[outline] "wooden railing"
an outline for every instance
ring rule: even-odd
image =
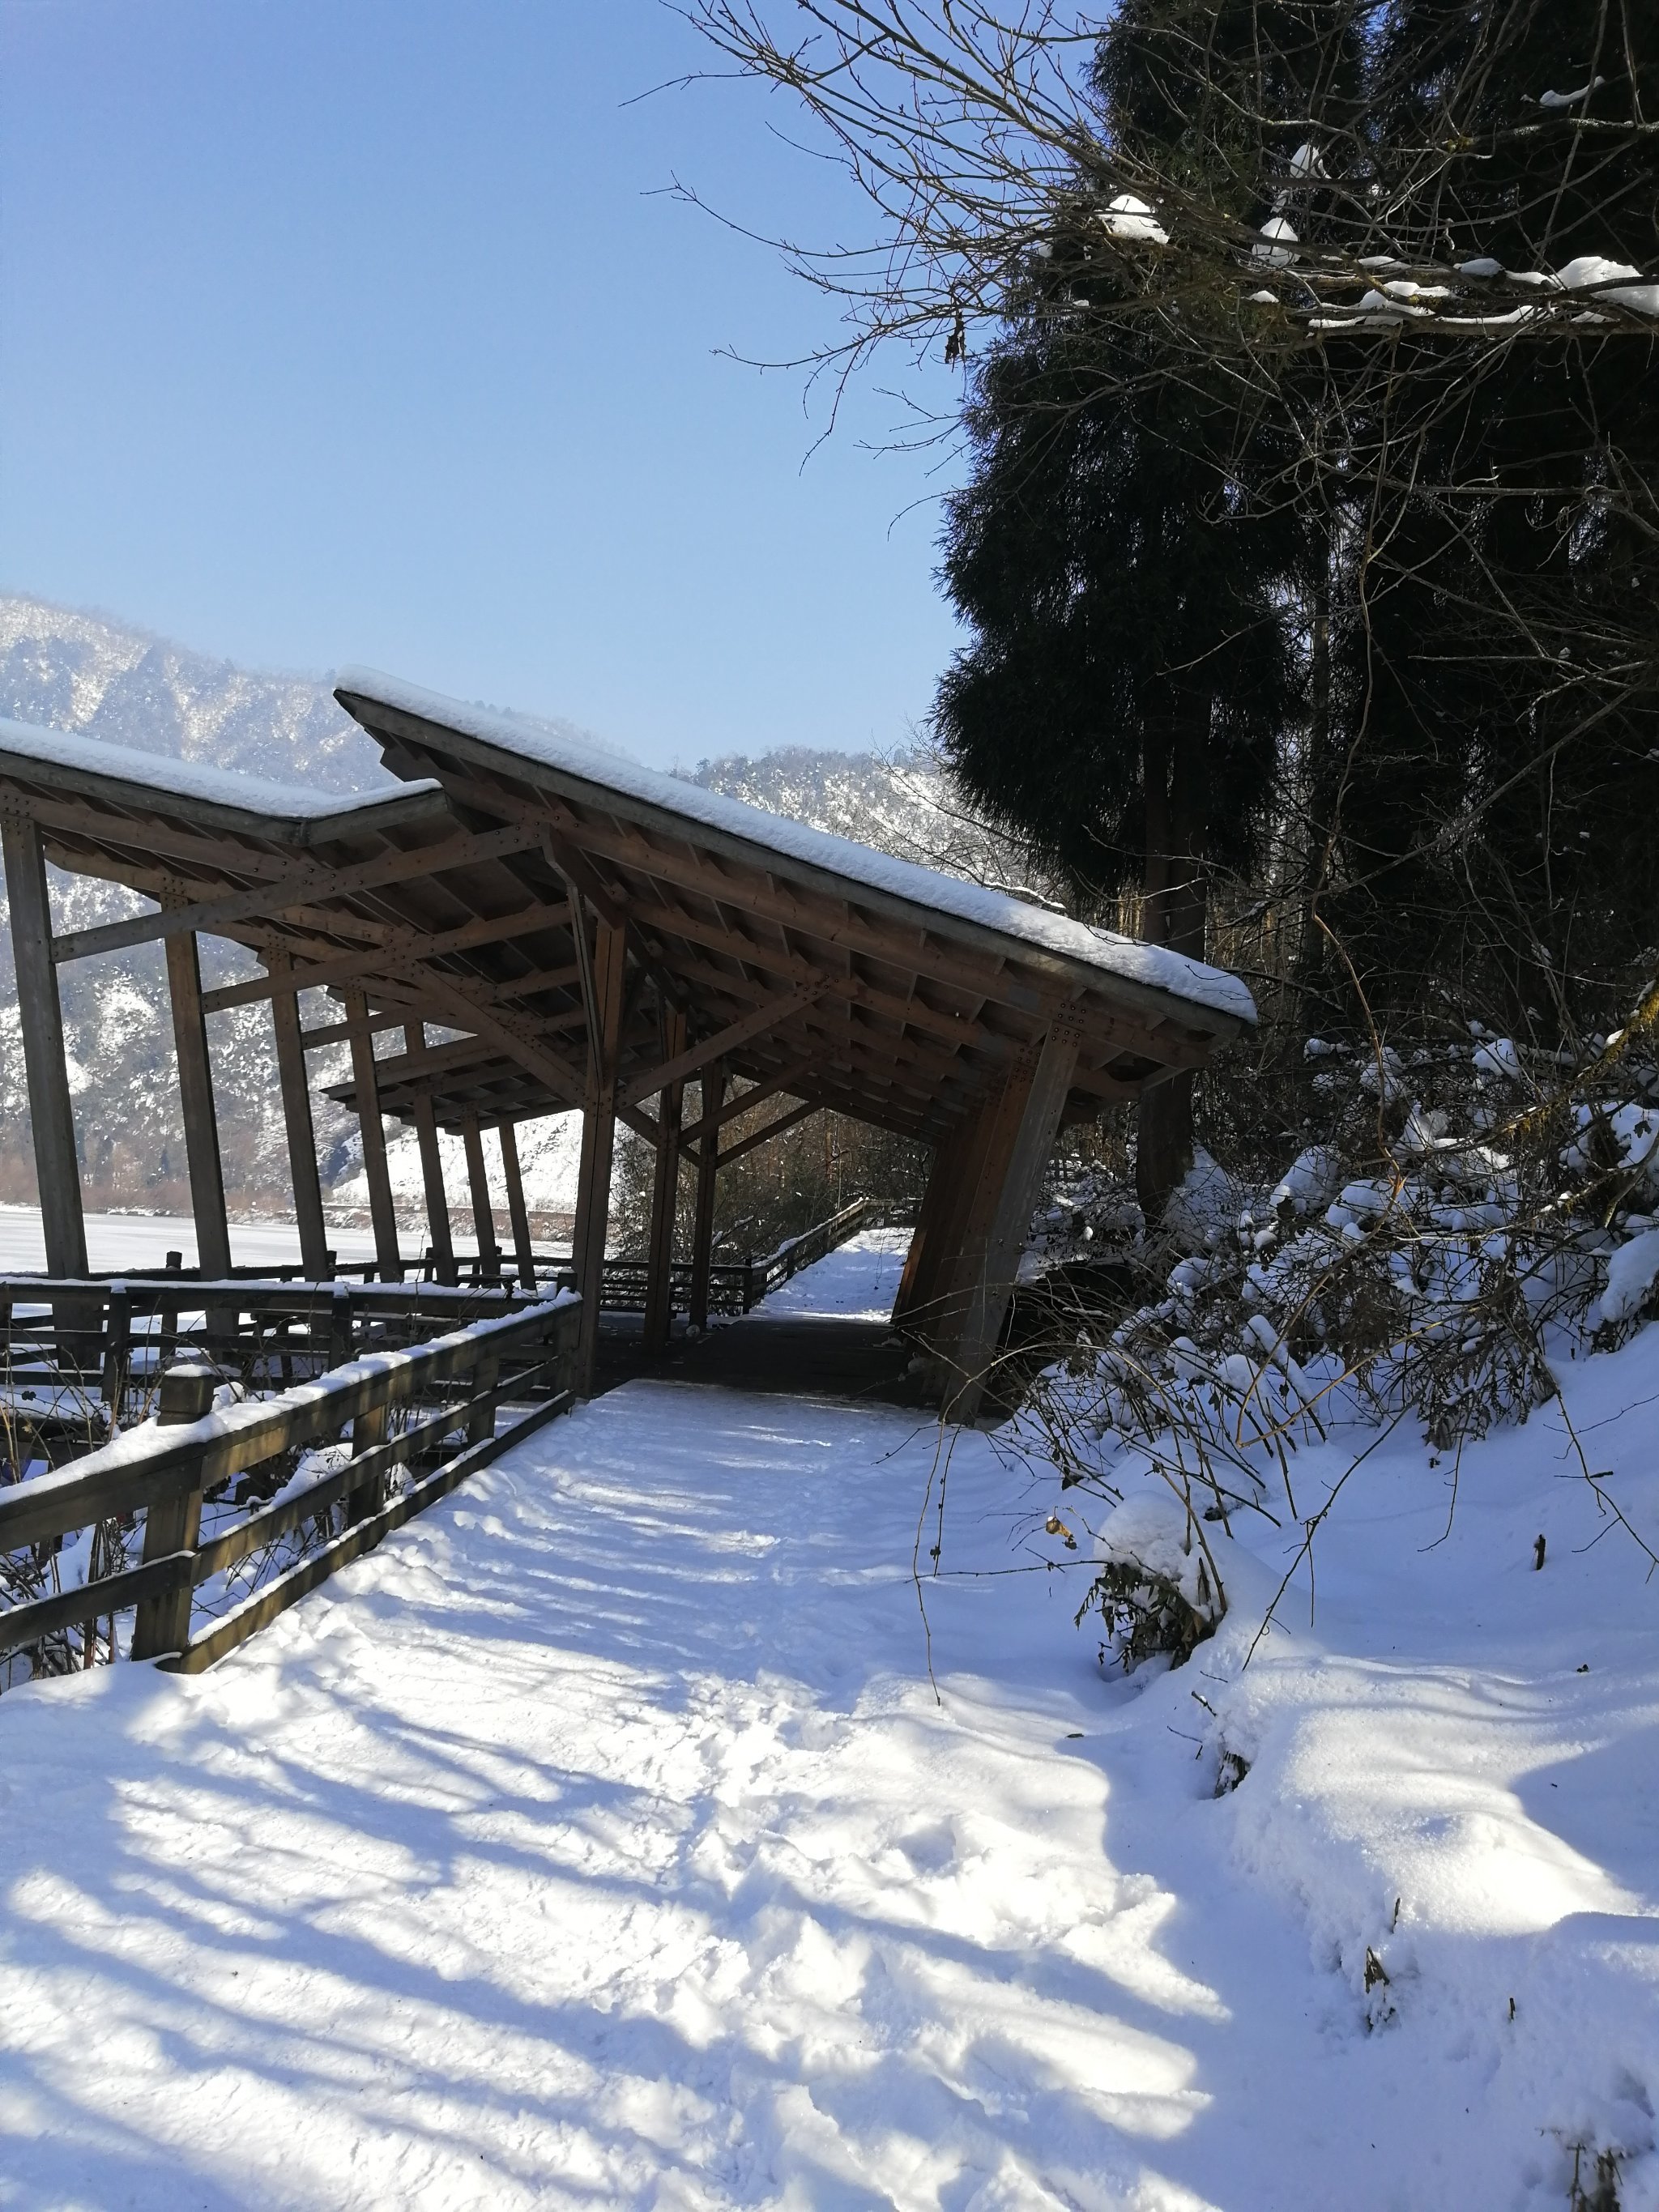
[[[307,1283],[244,1278],[219,1282],[169,1274],[64,1280],[36,1276],[0,1276],[0,1483],[42,1457],[51,1464],[78,1455],[151,1411],[161,1371],[192,1353],[211,1360],[225,1378],[258,1392],[313,1377],[364,1352],[398,1348],[471,1322],[516,1311],[532,1302],[512,1286],[453,1288],[427,1284]]]
[[[47,1556],[70,1534],[144,1521],[142,1559],[0,1611],[0,1655],[27,1650],[66,1630],[108,1620],[110,1656],[116,1652],[115,1616],[136,1607],[130,1654],[189,1673],[208,1667],[319,1583],[569,1404],[580,1302],[568,1297],[473,1322],[413,1348],[372,1352],[274,1396],[213,1407],[215,1395],[228,1395],[214,1367],[193,1362],[162,1376],[159,1416],[60,1468],[0,1490],[0,1554]],[[313,1523],[316,1547],[240,1599],[228,1587],[223,1611],[192,1633],[196,1591]],[[497,1411],[510,1401],[527,1408],[498,1435]],[[216,1526],[203,1537],[204,1505],[211,1504]],[[82,1636],[81,1664],[92,1663],[93,1638]],[[337,1460],[319,1473],[307,1458]],[[349,1458],[336,1442],[349,1431]]]
[[[765,1259],[749,1261],[744,1310],[748,1310],[806,1266],[816,1263],[864,1228],[875,1226],[889,1218],[889,1212],[867,1197],[860,1197],[799,1236],[787,1240]]]
[[[890,1206],[860,1196],[818,1224],[783,1243],[769,1255],[711,1264],[708,1307],[713,1312],[744,1315],[803,1267],[817,1261],[862,1229],[913,1218],[914,1207]],[[600,1304],[603,1311],[641,1312],[645,1309],[647,1263],[642,1259],[608,1256],[604,1267]],[[532,1255],[538,1281],[568,1280],[570,1255],[554,1250]],[[671,1269],[671,1301],[673,1310],[683,1312],[689,1306],[693,1273],[690,1261],[675,1261]],[[458,1251],[455,1262],[464,1281],[470,1285],[489,1279],[477,1253]],[[515,1262],[504,1252],[499,1263],[502,1278],[512,1280]],[[434,1267],[430,1252],[421,1263],[424,1272]]]

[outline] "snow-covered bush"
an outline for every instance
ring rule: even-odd
[[[1097,1169],[1060,1192],[1041,1225],[1042,1335],[1019,1350],[1028,1375],[1018,1431],[1074,1487],[1115,1503],[1131,1463],[1154,1469],[1167,1486],[1172,1517],[1154,1533],[1109,1516],[1099,1540],[1099,1578],[1083,1611],[1099,1610],[1126,1664],[1158,1648],[1184,1658],[1199,1634],[1181,1607],[1211,1626],[1226,1601],[1222,1572],[1205,1533],[1244,1512],[1289,1517],[1313,1532],[1328,1502],[1297,1497],[1295,1460],[1303,1446],[1343,1430],[1363,1456],[1379,1431],[1413,1421],[1432,1452],[1447,1454],[1556,1396],[1555,1363],[1620,1342],[1659,1304],[1659,990],[1650,990],[1629,1025],[1569,1066],[1474,1027],[1467,1039],[1410,1051],[1310,1042],[1307,1054],[1322,1115],[1275,1176],[1241,1176],[1202,1152],[1155,1236],[1129,1212],[1124,1188]]]
[[[1176,1500],[1146,1492],[1115,1509],[1101,1537],[1098,1572],[1076,1615],[1079,1626],[1091,1613],[1100,1615],[1106,1638],[1101,1650],[1103,1668],[1111,1656],[1127,1670],[1157,1656],[1166,1656],[1178,1667],[1214,1629],[1221,1613],[1219,1581],[1201,1531]]]

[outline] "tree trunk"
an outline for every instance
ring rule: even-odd
[[[1147,744],[1146,896],[1143,908],[1142,939],[1200,959],[1204,957],[1207,913],[1208,751],[1212,695],[1208,686],[1186,688],[1176,696],[1166,735]],[[1149,1227],[1161,1218],[1170,1194],[1193,1164],[1193,1074],[1183,1070],[1144,1093],[1137,1111],[1137,1194]],[[1164,789],[1154,789],[1161,767],[1168,781]]]
[[[1330,548],[1328,531],[1324,555],[1314,581],[1310,666],[1310,713],[1306,780],[1306,856],[1300,943],[1296,971],[1304,1015],[1310,996],[1320,991],[1323,978],[1326,944],[1317,918],[1321,901],[1328,890],[1334,867],[1334,840],[1341,763],[1333,757],[1331,719]]]

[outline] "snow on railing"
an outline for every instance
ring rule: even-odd
[[[117,1656],[116,1616],[136,1608],[129,1652],[191,1673],[210,1665],[334,1571],[570,1403],[580,1301],[568,1294],[479,1321],[410,1348],[369,1352],[270,1397],[247,1397],[203,1361],[170,1369],[161,1379],[159,1413],[65,1466],[0,1490],[0,1555],[9,1555],[15,1589],[19,1555],[41,1567],[67,1536],[82,1536],[82,1577],[0,1611],[0,1655],[30,1652],[32,1673],[91,1664],[99,1655],[99,1623],[108,1621],[106,1656]],[[192,1635],[198,1589],[214,1584],[220,1616]],[[463,1377],[470,1387],[411,1419],[421,1400]],[[322,1540],[295,1556],[283,1542],[310,1523]],[[511,1399],[529,1408],[497,1436],[496,1412]],[[142,1559],[127,1565],[127,1539],[138,1537],[142,1516]],[[79,1645],[63,1649],[63,1638],[79,1628]]]

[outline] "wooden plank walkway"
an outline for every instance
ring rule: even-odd
[[[915,1346],[896,1336],[887,1322],[832,1316],[752,1316],[712,1329],[696,1340],[677,1335],[664,1358],[647,1358],[640,1316],[609,1313],[604,1316],[599,1341],[598,1389],[601,1393],[643,1376],[746,1391],[921,1407],[925,1402],[919,1379],[908,1372]]]

